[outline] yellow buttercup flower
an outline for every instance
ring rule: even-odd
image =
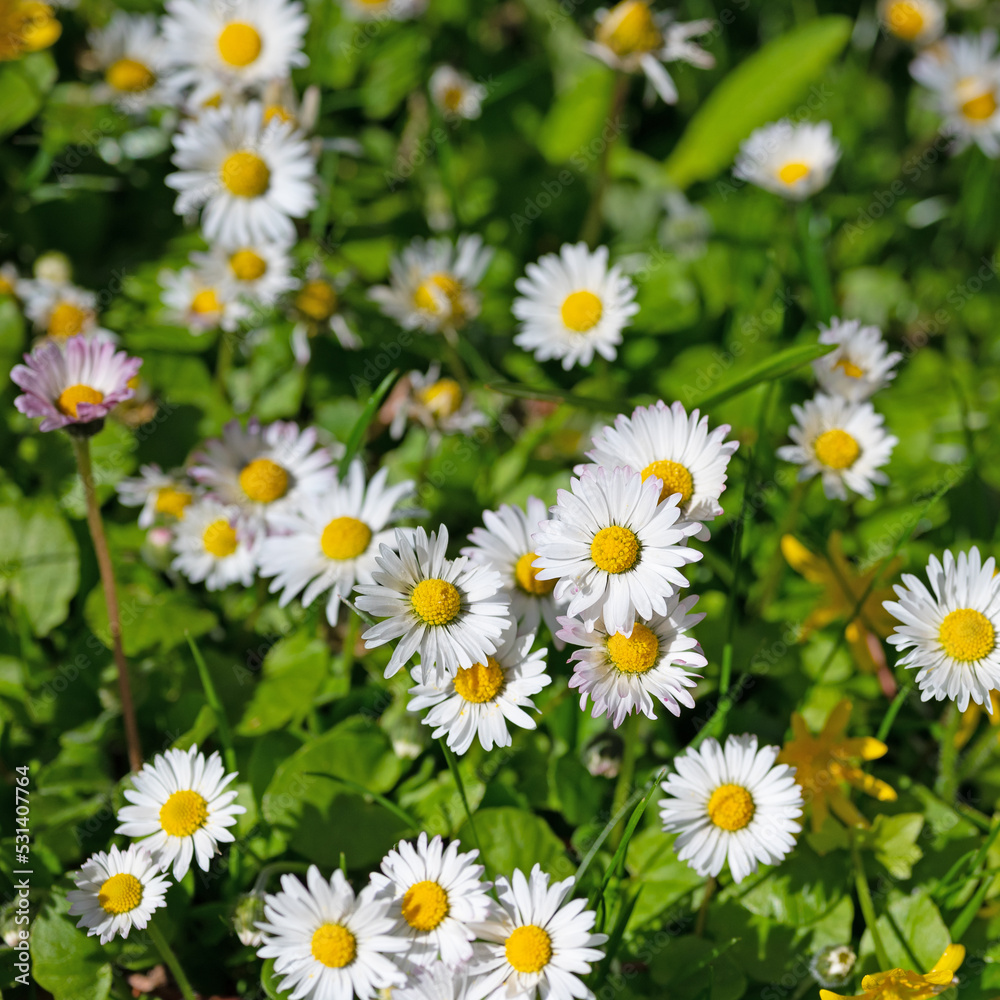
[[[835,621],[849,618],[853,613],[858,601],[875,575],[881,573],[882,567],[877,564],[864,573],[858,573],[843,553],[841,532],[832,532],[825,555],[813,553],[789,533],[781,538],[781,551],[791,567],[808,581],[823,585],[824,593],[803,624],[800,641],[814,630],[822,628]],[[873,653],[880,649],[877,637],[886,637],[892,633],[894,620],[882,606],[882,601],[895,598],[891,587],[874,588],[866,599],[857,616],[847,623],[845,633],[853,658],[861,670],[876,674],[885,663],[876,663]],[[881,575],[886,579],[892,579],[901,564],[901,560],[895,558]]]
[[[862,981],[862,993],[853,997],[844,997],[824,989],[819,990],[822,1000],[926,1000],[941,993],[957,981],[955,974],[965,957],[965,947],[953,944],[948,946],[938,961],[928,973],[922,974],[898,968],[865,976]]]
[[[801,714],[793,713],[791,721],[794,738],[786,742],[776,761],[795,767],[795,781],[802,787],[806,803],[812,805],[812,829],[818,832],[831,811],[847,825],[868,827],[869,823],[851,802],[843,787],[845,783],[883,801],[895,801],[897,793],[887,784],[865,773],[855,762],[879,759],[888,751],[884,742],[869,737],[849,738],[846,734],[853,703],[845,699],[834,708],[820,733],[813,736]]]
[[[49,5],[35,0],[0,0],[0,61],[16,60],[25,54],[50,47],[61,35],[61,26]]]

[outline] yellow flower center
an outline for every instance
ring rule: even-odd
[[[810,172],[810,168],[807,164],[795,161],[787,163],[778,170],[778,176],[781,181],[787,185],[791,185],[808,176]]]
[[[68,302],[59,302],[52,310],[49,317],[47,328],[49,336],[61,339],[79,335],[90,317],[89,311]]]
[[[289,475],[285,469],[270,459],[260,458],[252,461],[243,468],[239,475],[239,483],[247,497],[253,501],[261,503],[271,503],[283,497],[287,492],[289,485]]]
[[[314,932],[311,942],[311,952],[314,959],[329,968],[343,968],[349,965],[355,960],[357,953],[356,937],[345,927],[339,924],[328,923],[322,925]]]
[[[707,805],[708,816],[714,825],[728,831],[734,831],[742,829],[750,823],[755,813],[755,805],[752,797],[746,789],[736,784],[724,784],[714,790]]]
[[[833,365],[834,369],[841,369],[845,375],[851,378],[861,378],[864,374],[864,370],[851,362],[848,358],[842,357]]]
[[[197,292],[192,299],[191,304],[191,312],[197,315],[205,315],[220,311],[221,307],[218,298],[214,289],[209,288]]]
[[[453,86],[446,89],[443,94],[442,101],[443,106],[449,111],[454,112],[458,111],[464,95],[464,89],[458,86]]]
[[[443,272],[432,275],[419,285],[414,294],[414,303],[418,308],[440,316],[449,314],[454,324],[460,322],[464,317],[462,302],[462,283],[451,275]]]
[[[440,419],[451,415],[458,411],[463,401],[463,395],[460,385],[456,380],[449,378],[444,378],[417,392],[417,398],[436,418]]]
[[[447,892],[436,881],[424,880],[414,884],[404,894],[402,902],[402,915],[406,922],[415,929],[421,931],[430,931],[437,927],[449,913],[449,904]]]
[[[961,662],[976,662],[992,652],[996,645],[996,634],[993,624],[983,613],[970,608],[954,610],[946,616],[939,630],[939,640],[946,653],[952,658]]]
[[[603,313],[603,306],[599,297],[590,291],[581,290],[572,293],[565,299],[561,307],[561,318],[564,325],[572,331],[581,333],[589,331],[601,320]]]
[[[324,554],[331,560],[344,560],[356,558],[366,550],[372,537],[372,531],[366,523],[353,517],[343,516],[331,520],[324,529],[321,538],[321,547]]]
[[[461,608],[461,594],[452,583],[436,578],[429,578],[419,582],[410,595],[411,605],[418,617],[426,624],[436,626],[447,625],[459,615]]]
[[[56,403],[58,409],[64,414],[76,418],[78,404],[82,403],[97,404],[103,402],[104,394],[100,391],[84,384],[76,384],[66,388],[60,394]]]
[[[851,467],[860,455],[860,446],[854,437],[841,429],[832,429],[819,434],[814,443],[814,449],[817,461],[831,469],[840,470]]]
[[[114,62],[106,71],[106,82],[113,88],[121,92],[136,93],[149,89],[154,83],[156,79],[155,75],[144,63],[128,58],[123,58]]]
[[[259,57],[262,47],[261,36],[254,27],[246,23],[234,21],[226,25],[219,35],[217,43],[219,53],[224,62],[232,66],[244,67],[252,63]]]
[[[924,27],[925,19],[917,6],[907,0],[898,0],[889,6],[886,16],[886,21],[890,30],[899,37],[907,41],[912,41],[920,34]]]
[[[467,702],[479,704],[494,700],[504,684],[504,673],[498,662],[493,656],[489,656],[486,664],[478,663],[468,668],[459,668],[453,681],[456,692]]]
[[[997,110],[998,104],[995,95],[992,91],[988,91],[964,102],[961,108],[963,115],[968,119],[975,121],[982,121],[992,118]]]
[[[295,122],[295,118],[293,114],[281,105],[277,104],[273,104],[266,107],[263,112],[263,124],[267,127],[275,118],[282,122]]]
[[[256,281],[267,272],[267,261],[251,249],[242,249],[233,253],[229,259],[230,268],[237,279],[244,282]]]
[[[693,478],[688,469],[682,464],[669,460],[659,460],[651,463],[641,473],[644,482],[649,476],[654,476],[662,481],[662,487],[660,495],[661,502],[673,494],[681,493],[681,505],[685,504],[690,500],[694,490]]]
[[[535,973],[541,971],[549,962],[552,956],[552,947],[551,938],[545,930],[537,925],[527,924],[515,928],[505,942],[505,953],[507,961],[519,973]]]
[[[143,895],[143,889],[142,884],[136,876],[128,873],[118,873],[104,881],[98,893],[98,903],[107,914],[117,915],[130,912],[140,905]]]
[[[329,282],[318,279],[307,282],[298,293],[295,302],[297,309],[312,320],[319,322],[327,321],[337,309],[337,294]]]
[[[183,838],[191,836],[198,830],[205,826],[208,818],[208,803],[202,795],[192,790],[180,790],[172,794],[160,809],[159,818],[161,827],[168,836]]]
[[[230,556],[236,551],[238,543],[235,529],[224,519],[218,519],[208,525],[203,534],[202,542],[205,549],[210,555],[220,559]]]
[[[655,633],[643,624],[636,622],[633,627],[632,635],[628,638],[620,632],[610,636],[607,642],[607,650],[610,660],[618,670],[627,673],[644,673],[655,665],[659,656],[659,640]]]
[[[524,592],[534,595],[545,595],[552,592],[556,584],[557,580],[538,580],[537,576],[540,570],[532,566],[538,555],[534,552],[528,552],[521,556],[515,564],[514,572],[516,583]]]
[[[268,189],[270,182],[270,169],[264,160],[256,154],[246,150],[240,150],[229,155],[223,163],[220,173],[221,180],[227,189],[236,197],[253,198],[262,196]]]
[[[179,519],[183,518],[186,508],[192,501],[192,494],[185,490],[180,490],[168,486],[158,490],[154,509],[159,513],[168,515]]]
[[[632,570],[639,561],[641,548],[637,536],[629,528],[613,525],[598,530],[591,544],[591,557],[598,568],[612,574],[618,574]]]
[[[620,57],[650,52],[662,46],[662,36],[655,22],[646,0],[624,0],[610,11],[596,33],[596,40]]]

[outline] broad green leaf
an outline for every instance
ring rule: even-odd
[[[950,942],[948,930],[937,907],[922,888],[905,894],[897,889],[889,892],[887,905],[882,906],[877,923],[890,965],[925,973],[934,965]],[[862,941],[862,950],[872,951],[870,935],[867,931]]]
[[[0,64],[0,135],[5,135],[16,130],[29,121],[38,113],[57,76],[57,69],[51,56],[46,52],[38,52],[17,60]]]
[[[706,408],[717,405],[730,399],[759,385],[782,377],[826,354],[833,350],[835,345],[807,344],[791,347],[772,355],[739,376],[728,381],[718,388],[701,393],[694,391],[684,394],[684,403],[689,409],[693,407]]]
[[[521,809],[510,807],[497,807],[475,811],[473,818],[481,849],[481,858],[491,878],[501,875],[509,877],[516,867],[528,874],[536,863],[556,878],[564,878],[573,873],[574,867],[566,857],[563,845],[543,818]],[[466,847],[475,846],[475,838],[468,820],[460,828],[458,837]]]
[[[112,981],[111,966],[97,939],[75,928],[68,917],[44,911],[31,924],[31,938],[32,974],[37,983],[52,994],[55,1000],[105,1000],[109,993]]]
[[[614,73],[596,63],[591,71],[580,77],[573,86],[561,93],[552,105],[539,131],[539,147],[543,155],[552,163],[570,163],[578,170],[585,171],[598,160],[608,143],[621,129],[621,123],[609,120],[608,114],[614,82]],[[551,198],[555,196],[541,188],[539,194]]]
[[[690,1000],[707,996],[708,1000],[735,1000],[743,994],[747,985],[746,977],[727,953],[733,942],[716,943],[688,934],[673,940],[655,956],[650,964],[650,976],[657,985],[670,988],[665,992],[674,1000]]]
[[[782,862],[767,879],[763,880],[748,891],[740,892],[738,901],[749,911],[788,927],[797,928],[813,923],[821,918],[837,904],[844,894],[850,872],[849,858],[842,854],[829,854],[821,861],[813,855],[806,846],[800,844],[796,852]]]
[[[862,843],[873,850],[877,859],[881,862],[893,877],[899,879],[906,879],[911,876],[913,865],[924,855],[917,842],[924,824],[924,816],[919,813],[903,813],[890,816],[879,814],[875,819],[870,830],[864,832]]]
[[[732,163],[740,144],[755,128],[788,114],[845,46],[852,30],[851,18],[831,15],[811,21],[773,40],[740,64],[724,78],[697,111],[665,165],[666,178],[674,185],[684,188],[696,181],[709,179]],[[824,90],[814,86],[815,103],[822,103]]]
[[[327,645],[317,638],[312,638],[305,632],[298,632],[273,645],[265,657],[260,680],[237,728],[239,735],[255,735],[281,728],[291,721],[298,722],[307,714],[328,670],[330,657]]]

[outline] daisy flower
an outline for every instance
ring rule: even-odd
[[[368,885],[356,895],[341,870],[335,870],[327,882],[314,864],[308,868],[305,885],[291,874],[281,876],[281,892],[265,897],[265,921],[259,925],[265,942],[257,951],[258,957],[275,959],[274,972],[283,978],[278,989],[289,992],[290,1000],[371,1000],[379,990],[405,985],[405,977],[391,957],[407,948],[407,942],[394,934],[395,921],[389,913],[391,899],[378,897],[376,887]]]
[[[630,637],[618,632],[609,634],[600,619],[589,632],[581,621],[566,617],[560,618],[560,637],[566,642],[583,648],[574,651],[570,658],[575,664],[569,686],[580,691],[580,708],[585,711],[589,696],[593,703],[592,717],[608,716],[616,729],[632,712],[640,712],[650,718],[656,719],[655,704],[658,700],[673,716],[680,716],[681,707],[694,708],[694,700],[689,689],[694,688],[699,678],[697,673],[707,662],[697,641],[686,632],[705,617],[704,613],[688,614],[699,598],[692,596],[680,601],[675,597],[669,598],[666,614],[635,622]]]
[[[445,557],[448,541],[448,530],[443,524],[437,532],[428,533],[421,527],[414,529],[395,529],[396,550],[382,544],[372,574],[374,585],[358,585],[357,608],[384,619],[362,635],[369,649],[400,638],[384,671],[387,678],[396,674],[418,651],[425,674],[434,669],[440,677],[485,661],[495,653],[508,620],[508,600],[501,592],[500,574],[462,558],[450,560]]]
[[[786,119],[755,129],[741,145],[734,169],[734,176],[790,200],[804,200],[827,186],[841,154],[839,143],[833,137],[830,122],[811,123],[805,122],[794,124]]]
[[[878,18],[884,29],[899,38],[916,46],[926,46],[940,38],[944,32],[946,11],[944,4],[937,0],[879,0],[877,7]]]
[[[870,403],[854,403],[821,393],[801,406],[792,403],[792,411],[797,423],[788,430],[794,444],[780,447],[776,453],[784,460],[800,465],[798,480],[806,480],[817,474],[821,476],[826,497],[846,500],[848,489],[868,499],[874,499],[874,484],[887,484],[888,476],[880,470],[889,460],[898,439],[884,431],[882,415],[876,413]]]
[[[688,750],[674,759],[676,771],[661,786],[668,797],[660,801],[660,813],[664,831],[679,834],[673,846],[679,858],[701,875],[716,877],[727,863],[736,883],[757,871],[759,863],[777,864],[794,848],[803,804],[801,790],[794,780],[794,769],[774,762],[780,748],[770,745],[759,750],[755,735],[728,736],[724,750],[714,738],[707,738],[699,748]]]
[[[122,479],[116,486],[119,500],[123,505],[133,507],[142,507],[138,519],[139,528],[150,528],[159,516],[177,520],[183,519],[186,510],[194,499],[194,491],[181,473],[164,473],[157,464],[147,464],[140,467],[140,476]]]
[[[479,313],[479,300],[474,290],[488,267],[493,253],[492,248],[484,247],[479,235],[464,235],[459,237],[456,244],[445,238],[427,241],[416,239],[390,262],[390,285],[371,288],[369,296],[379,304],[383,312],[405,329],[420,329],[426,332],[455,331]]]
[[[157,276],[162,289],[161,301],[167,308],[169,317],[172,321],[188,328],[196,335],[218,328],[233,331],[248,312],[245,306],[238,302],[232,293],[227,294],[213,279],[200,268],[186,267],[178,271],[164,270]]]
[[[512,879],[498,878],[495,887],[499,903],[491,920],[479,925],[479,936],[485,942],[478,947],[470,972],[475,978],[470,996],[478,1000],[503,1000],[512,996],[532,1000],[537,996],[554,1000],[593,999],[593,994],[578,976],[590,973],[590,966],[605,956],[600,947],[608,940],[607,935],[592,932],[597,914],[586,908],[586,899],[567,900],[573,890],[575,881],[572,877],[550,885],[549,876],[536,864],[527,878],[520,869],[515,869]]]
[[[293,422],[277,421],[264,426],[253,417],[244,428],[236,419],[226,424],[221,438],[208,441],[203,452],[196,453],[190,475],[222,501],[236,506],[254,523],[267,521],[275,515],[293,511],[304,496],[321,494],[335,484],[336,473],[331,450],[317,445],[317,431],[313,426],[302,429]]]
[[[935,108],[944,118],[943,129],[955,137],[953,152],[958,153],[975,142],[985,155],[992,158],[1000,157],[1000,61],[996,57],[998,35],[994,29],[985,29],[979,35],[948,36],[916,58],[909,68],[913,78],[931,91]]]
[[[209,4],[195,0],[167,0],[162,29],[166,54],[179,87],[192,87],[209,97],[220,87],[241,91],[289,76],[291,69],[308,65],[308,59],[301,50],[309,21],[299,0],[229,0],[224,4]]]
[[[316,204],[315,166],[308,142],[291,124],[274,118],[264,126],[261,104],[253,100],[245,105],[209,108],[196,119],[185,121],[174,137],[175,154],[171,160],[180,170],[167,176],[166,184],[179,192],[174,210],[184,216],[204,207],[202,224],[206,238],[230,244],[252,244],[265,241],[290,242],[296,237],[293,219],[304,217]]]
[[[341,0],[341,6],[349,15],[359,20],[392,20],[399,21],[411,19],[421,15],[427,8],[428,0]]]
[[[272,593],[282,591],[279,606],[284,606],[301,593],[302,606],[309,606],[321,595],[329,592],[326,602],[326,616],[331,625],[337,624],[341,599],[348,596],[356,583],[372,584],[372,570],[376,568],[376,554],[383,544],[392,546],[395,532],[387,526],[406,513],[398,509],[399,503],[413,493],[414,482],[406,481],[390,487],[386,486],[387,468],[381,468],[366,485],[363,463],[357,458],[351,464],[342,483],[333,482],[324,492],[304,495],[295,508],[273,517],[272,524],[278,534],[263,540],[258,553],[260,575],[274,578],[269,588]]]
[[[884,601],[884,608],[901,623],[887,641],[901,651],[910,650],[898,661],[901,665],[918,671],[915,679],[923,700],[953,699],[963,713],[968,707],[970,700],[992,712],[991,690],[1000,688],[1000,648],[996,642],[1000,625],[1000,576],[995,575],[996,565],[992,556],[983,563],[978,547],[956,557],[949,551],[945,551],[943,563],[932,555],[927,568],[930,591],[916,576],[902,574],[903,586],[894,586],[898,601]]]
[[[465,754],[477,737],[485,750],[512,745],[507,723],[529,730],[536,729],[536,723],[524,709],[534,709],[533,697],[552,682],[545,672],[546,648],[531,652],[536,637],[533,631],[519,636],[512,622],[505,630],[495,653],[468,668],[460,667],[453,676],[427,676],[421,665],[410,672],[416,686],[410,688],[409,712],[419,712],[430,708],[422,723],[435,727],[431,738],[446,737],[448,746],[458,755]]]
[[[24,357],[26,364],[14,366],[10,377],[25,393],[15,398],[14,406],[28,417],[43,417],[40,430],[47,431],[69,426],[82,427],[104,419],[117,404],[132,397],[135,393],[129,384],[143,363],[141,359],[129,357],[125,352],[117,351],[112,343],[78,337],[69,338],[63,349],[53,341],[44,342]]]
[[[292,348],[298,365],[305,366],[311,358],[310,340],[325,331],[331,332],[343,350],[357,350],[363,346],[362,340],[352,328],[341,310],[341,292],[351,281],[345,272],[333,277],[317,260],[309,261],[300,287],[290,302],[292,317],[296,322],[292,332]]]
[[[491,912],[491,898],[486,894],[490,884],[482,881],[485,866],[475,863],[479,850],[459,853],[460,843],[453,840],[446,848],[440,835],[428,840],[427,832],[421,832],[416,844],[402,841],[384,857],[380,865],[381,871],[371,874],[371,884],[377,891],[377,898],[391,900],[389,914],[398,922],[393,934],[406,942],[406,949],[400,958],[415,969],[441,963],[453,967],[472,959],[475,933],[469,924],[486,920]]]
[[[251,244],[214,244],[208,252],[193,252],[190,259],[209,288],[216,289],[221,302],[228,303],[238,300],[266,306],[273,305],[281,295],[297,287],[299,281],[291,275],[292,263],[289,253],[289,244],[269,241]]]
[[[903,358],[900,352],[889,352],[878,327],[862,325],[859,320],[843,320],[833,317],[829,327],[820,325],[820,344],[836,345],[836,349],[813,362],[813,369],[822,390],[825,394],[841,397],[852,402],[864,402],[895,377],[895,365]]]
[[[676,494],[660,502],[660,482],[652,477],[644,481],[639,473],[623,467],[610,471],[599,467],[571,480],[571,491],[560,490],[552,519],[541,522],[532,537],[538,557],[534,562],[539,580],[558,579],[553,595],[557,601],[568,600],[567,616],[582,617],[589,632],[601,617],[610,635],[619,632],[630,637],[636,616],[648,621],[654,614],[667,614],[667,598],[688,583],[679,568],[702,558],[702,554],[687,547],[687,539],[699,531],[700,524],[682,519]]]
[[[705,70],[715,66],[715,58],[690,40],[712,31],[714,21],[706,19],[683,23],[675,21],[669,12],[652,12],[649,0],[622,0],[609,10],[601,9],[596,14],[598,24],[594,42],[585,45],[588,51],[614,69],[630,73],[643,72],[661,99],[670,105],[678,101],[678,91],[664,63],[682,61]]]
[[[147,849],[163,870],[173,867],[174,879],[181,880],[194,859],[201,870],[208,871],[211,858],[218,852],[218,844],[235,840],[228,828],[236,824],[238,815],[247,809],[233,803],[238,791],[224,789],[237,777],[237,773],[226,774],[219,753],[214,751],[207,759],[194,744],[189,750],[170,749],[158,755],[131,779],[134,789],[125,789],[124,796],[130,804],[118,810],[116,833],[141,839],[140,844]]]
[[[588,365],[596,352],[610,361],[615,359],[617,346],[622,342],[622,332],[639,309],[634,285],[618,266],[608,267],[608,248],[603,246],[592,251],[583,242],[573,245],[565,243],[558,253],[547,254],[526,267],[525,276],[517,279],[515,286],[520,296],[513,301],[512,313],[522,324],[513,341],[525,351],[533,351],[538,360],[560,359],[565,371],[576,365]]]
[[[124,851],[113,845],[109,852],[100,852],[90,857],[72,877],[77,887],[67,893],[70,915],[81,917],[76,927],[87,929],[88,936],[99,936],[101,945],[109,943],[117,934],[126,939],[133,926],[141,930],[146,927],[154,911],[165,905],[165,895],[170,885],[169,879],[162,874],[148,851],[134,843]]]
[[[477,83],[469,76],[446,64],[436,68],[430,78],[428,86],[433,102],[447,120],[467,119],[471,120],[479,118],[481,114],[481,104],[487,95],[487,88]]]
[[[543,501],[535,497],[528,497],[525,509],[504,503],[495,511],[483,511],[483,527],[474,528],[468,538],[471,545],[462,549],[461,554],[498,572],[501,577],[503,591],[510,600],[510,614],[523,631],[536,632],[543,618],[553,635],[557,633],[556,603],[553,593],[557,581],[553,579],[538,580],[539,571],[534,565],[537,556],[532,536],[541,522],[548,519],[549,513]],[[556,644],[562,648],[561,640]]]
[[[18,294],[24,301],[24,311],[39,333],[62,343],[71,337],[103,335],[108,339],[111,335],[98,326],[96,308],[97,297],[95,293],[79,288],[67,282],[55,282],[43,279],[21,281],[18,286]]]
[[[95,68],[103,73],[103,81],[94,87],[95,100],[108,102],[134,113],[155,105],[169,103],[172,99],[172,88],[164,86],[161,79],[164,68],[164,48],[156,17],[146,14],[132,14],[117,10],[103,28],[90,30],[87,37],[91,50],[90,58]]]
[[[255,538],[250,527],[236,506],[224,505],[211,498],[203,498],[186,508],[184,518],[177,524],[172,546],[175,556],[171,566],[193,583],[204,582],[208,591],[221,590],[233,583],[248,587],[253,581],[256,563]]]
[[[409,422],[417,423],[431,432],[434,441],[442,434],[466,434],[478,427],[488,424],[488,418],[463,391],[456,379],[441,376],[441,366],[434,362],[425,373],[411,371],[400,381],[384,407],[384,412],[390,421],[390,436],[397,440],[402,437]]]
[[[619,414],[613,427],[606,426],[592,439],[595,446],[586,456],[595,464],[610,470],[625,465],[641,474],[643,481],[652,477],[661,484],[660,500],[680,493],[679,506],[687,519],[706,523],[724,512],[718,500],[725,488],[727,466],[739,443],[725,439],[731,428],[726,423],[709,432],[708,418],[695,409],[689,416],[679,401],[670,405],[659,400],[655,405],[636,408],[631,417]],[[707,529],[697,536],[707,540]],[[581,475],[585,466],[578,466],[575,471]]]

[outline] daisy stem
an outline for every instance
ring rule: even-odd
[[[796,213],[806,275],[814,295],[817,318],[824,323],[829,322],[834,310],[834,299],[831,280],[821,243],[813,231],[813,217],[811,208],[804,202],[797,206]]]
[[[193,656],[207,701],[214,714],[220,742],[223,748],[225,762],[228,771],[234,772],[238,770],[231,732],[226,714],[205,661],[194,639],[186,630],[185,635]]]
[[[624,809],[632,792],[638,751],[642,741],[639,732],[639,714],[628,716],[624,724],[622,733],[623,745],[623,754],[612,802],[612,815],[616,815]],[[621,841],[625,828],[625,815],[609,836],[609,843],[612,848],[617,848]]]
[[[143,760],[127,662],[122,645],[120,612],[117,597],[114,573],[95,490],[90,452],[89,437],[71,436],[79,474],[84,490],[88,524],[97,560],[105,598],[116,666],[130,769],[136,773],[142,768]]]
[[[709,908],[709,904],[717,887],[717,877],[711,876],[706,883],[703,896],[697,916],[694,931],[695,936],[699,937],[703,936]]]
[[[608,182],[608,171],[611,152],[618,136],[625,128],[620,123],[628,93],[630,81],[628,74],[617,70],[615,77],[607,122],[612,128],[611,136],[605,144],[600,156],[596,186],[580,233],[580,239],[593,249],[597,243],[601,230],[603,201]]]
[[[863,862],[856,840],[852,833],[851,846],[852,860],[855,873],[855,882],[859,903],[866,926],[872,937],[873,943],[880,969],[888,969],[893,966],[889,961],[877,925],[877,919]]]
[[[185,1000],[197,1000],[197,997],[175,953],[167,941],[165,936],[154,920],[150,920],[146,929],[161,957],[172,973],[176,983]]]
[[[234,356],[234,341],[237,334],[223,331],[220,335],[216,360],[215,379],[220,390],[225,396],[226,390],[226,381]]]
[[[475,845],[479,851],[481,860],[486,861],[470,807],[456,758],[442,737],[439,741],[446,760],[455,782],[470,828]]]
[[[954,703],[949,703],[941,721],[940,751],[938,765],[938,775],[934,790],[943,800],[950,804],[954,801],[958,780],[958,772],[956,766],[957,754],[956,739],[961,721],[961,713]]]

